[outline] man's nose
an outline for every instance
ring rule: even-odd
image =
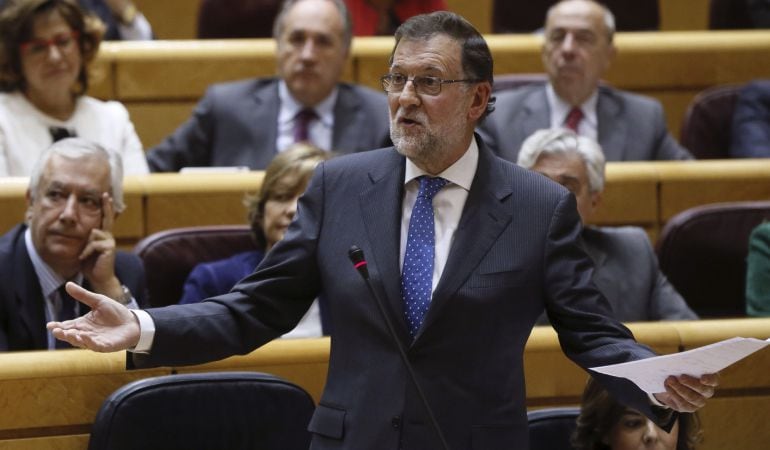
[[[562,51],[572,53],[575,49],[575,41],[574,37],[571,33],[567,33],[564,38],[561,45],[561,49]]]
[[[408,80],[405,84],[399,96],[399,103],[402,107],[413,106],[420,104],[420,98],[416,91],[416,86],[413,80]]]
[[[77,212],[78,202],[76,194],[72,194],[68,196],[66,201],[64,204],[59,216],[59,219],[65,221],[72,221],[76,220],[78,211]]]
[[[317,47],[312,39],[306,39],[303,44],[301,49],[301,53],[300,53],[302,60],[308,61],[312,61],[316,60],[317,56]]]

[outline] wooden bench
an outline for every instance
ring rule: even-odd
[[[128,108],[144,145],[148,148],[157,144],[188,118],[193,107],[203,94],[207,86],[213,83],[245,78],[270,76],[275,73],[275,43],[269,39],[243,40],[160,41],[144,42],[112,42],[103,44],[96,64],[103,75],[101,81],[95,80],[91,94],[99,97],[120,100]],[[770,33],[762,31],[619,33],[616,39],[620,51],[606,78],[611,85],[657,98],[664,105],[669,129],[677,136],[686,107],[697,93],[710,86],[728,83],[743,83],[752,79],[764,77],[770,72]],[[532,35],[489,35],[488,41],[495,60],[495,74],[543,72],[540,50],[541,37]],[[387,62],[394,40],[389,37],[355,38],[343,79],[379,89],[379,78],[387,69]]]
[[[200,0],[134,0],[138,7],[152,24],[155,35],[160,39],[194,39],[197,34],[197,17]],[[705,30],[708,26],[709,0],[687,0],[669,1],[659,0],[660,14],[660,29],[665,31],[676,30]],[[448,9],[466,17],[481,33],[489,33],[491,29],[491,22],[493,14],[493,0],[447,0]]]
[[[137,379],[174,373],[231,370],[249,370],[273,373],[302,386],[318,401],[325,382],[328,365],[329,339],[281,340],[272,342],[252,353],[198,366],[125,371],[125,353],[99,354],[81,350],[0,353],[0,406],[7,413],[0,415],[0,447],[11,450],[42,449],[74,450],[86,448],[90,426],[103,400],[120,386]],[[765,426],[766,412],[770,406],[770,352],[766,349],[725,370],[721,377],[721,389],[701,412],[706,440],[699,450],[713,450],[731,448],[761,448],[770,438],[770,427]],[[578,403],[588,375],[564,357],[554,331],[547,327],[536,327],[527,344],[524,356],[528,407],[535,408]],[[711,343],[734,336],[766,338],[770,327],[770,319],[738,319],[721,321],[638,323],[628,325],[638,339],[664,354]],[[731,418],[729,427],[724,426],[726,416]]]

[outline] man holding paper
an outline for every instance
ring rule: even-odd
[[[492,57],[484,38],[464,19],[448,11],[410,18],[399,28],[388,71],[381,79],[390,105],[392,148],[347,155],[320,164],[299,203],[297,213],[283,240],[275,245],[257,269],[227,294],[192,305],[178,305],[134,314],[107,298],[68,285],[71,295],[92,306],[92,314],[80,320],[48,324],[57,338],[101,352],[132,348],[128,365],[142,366],[191,364],[249,352],[294,327],[320,292],[327,298],[333,327],[328,375],[325,390],[308,428],[313,434],[311,449],[341,450],[528,449],[528,431],[523,363],[524,346],[538,316],[547,308],[566,355],[584,368],[648,358],[655,352],[635,342],[629,330],[609,317],[609,305],[591,282],[591,263],[579,242],[581,227],[573,195],[555,182],[494,156],[472,130],[491,111]],[[673,423],[673,411],[692,411],[702,407],[715,390],[716,377],[672,376],[656,400],[671,409],[654,407],[649,396],[625,380],[602,375],[604,385],[617,397],[667,427]],[[362,279],[347,258],[353,245],[368,255],[369,282]],[[384,302],[381,311],[371,293]]]

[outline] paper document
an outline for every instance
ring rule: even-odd
[[[619,364],[591,368],[591,370],[605,374],[628,379],[648,394],[665,392],[664,381],[668,376],[685,374],[697,377],[705,374],[717,372],[727,367],[770,344],[770,339],[764,341],[753,338],[734,337],[726,340],[687,351]]]

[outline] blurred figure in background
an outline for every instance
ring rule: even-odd
[[[352,15],[354,36],[361,36],[386,35],[391,37],[396,29],[407,19],[413,16],[448,9],[445,0],[345,0]]]
[[[126,109],[121,103],[113,101],[104,102],[85,95],[89,86],[89,66],[96,56],[104,29],[103,24],[93,16],[86,15],[76,3],[66,0],[18,0],[7,6],[0,15],[0,86],[4,92],[0,93],[0,176],[28,176],[36,160],[54,142],[66,137],[82,137],[115,151],[122,157],[125,174],[145,174],[148,170],[142,146]]]
[[[770,316],[770,222],[765,222],[756,227],[750,235],[747,262],[747,273],[745,293],[746,297],[746,313],[750,316]]]
[[[746,158],[765,158],[770,157],[770,80],[755,80],[741,88],[736,101],[732,119],[731,138],[729,153],[729,157]]]
[[[692,320],[698,318],[660,270],[656,256],[645,231],[637,227],[605,227],[585,226],[600,207],[605,180],[605,159],[600,146],[591,138],[580,136],[565,128],[538,130],[524,142],[518,156],[518,165],[540,173],[561,184],[573,193],[577,201],[578,212],[584,225],[582,236],[586,251],[594,263],[593,281],[608,300],[612,307],[613,317],[621,322],[668,320]],[[542,316],[538,323],[546,322]]]
[[[573,450],[694,450],[701,439],[700,422],[696,413],[680,413],[670,433],[665,432],[637,410],[623,406],[612,398],[608,392],[592,379],[590,379],[583,393],[580,415],[577,420],[577,427],[572,437]]]
[[[279,154],[268,166],[259,192],[255,195],[246,196],[245,203],[248,209],[249,223],[252,229],[252,237],[260,250],[240,253],[222,260],[199,264],[193,269],[184,284],[182,298],[179,303],[196,303],[208,298],[227,293],[239,281],[252,273],[268,251],[283,237],[296,212],[298,198],[304,191],[316,165],[329,158],[331,154],[307,144],[300,143]],[[324,314],[324,309],[317,299],[295,329],[283,337],[314,337],[329,333],[328,317]]]

